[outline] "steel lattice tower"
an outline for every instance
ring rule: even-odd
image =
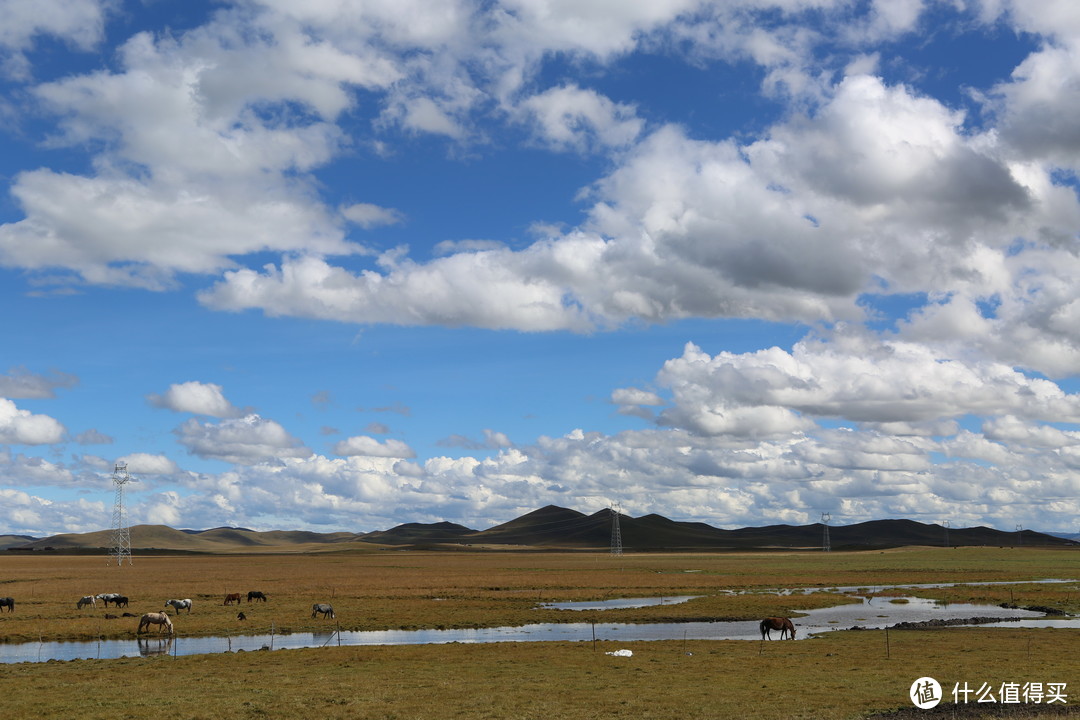
[[[611,507],[612,518],[611,555],[621,556],[623,551],[620,526],[619,522],[620,510],[620,505],[617,503]]]
[[[828,524],[831,519],[831,514],[827,513],[822,513],[821,518],[823,526],[823,552],[831,552],[831,543]]]
[[[117,566],[122,566],[126,558],[128,566],[132,564],[131,553],[130,530],[127,524],[124,511],[123,496],[124,486],[132,480],[127,471],[127,463],[117,463],[114,470],[113,479],[115,487],[115,497],[112,524],[113,531],[112,542],[108,565],[115,558]]]

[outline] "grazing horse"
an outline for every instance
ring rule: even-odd
[[[259,591],[249,591],[247,594],[247,599],[248,603],[252,602],[253,600],[267,602],[267,596],[263,592]]]
[[[9,609],[9,613],[14,611],[15,603],[14,599],[10,597],[6,597],[4,598],[0,598],[0,612],[2,612],[3,608],[6,607]]]
[[[181,609],[186,609],[189,615],[192,607],[192,601],[189,599],[178,600],[180,599],[171,599],[166,601],[165,606],[166,610],[170,606],[174,608],[176,614],[178,615]]]
[[[137,634],[141,634],[145,629],[148,630],[150,625],[159,625],[159,632],[163,632],[167,630],[171,636],[173,633],[173,625],[167,613],[161,612],[147,613],[142,616],[138,627]]]
[[[331,605],[324,603],[317,603],[312,606],[312,612],[311,617],[316,618],[320,613],[325,619],[326,617],[333,618],[337,618]]]
[[[760,624],[761,635],[763,640],[767,638],[771,640],[770,630],[778,630],[781,632],[780,639],[785,639],[785,635],[789,635],[788,639],[795,640],[795,627],[789,618],[771,617],[762,620]]]
[[[77,609],[82,609],[83,607],[88,605],[96,608],[96,604],[95,597],[91,595],[83,597],[77,601]]]
[[[242,595],[239,593],[230,593],[226,594],[223,605],[228,605],[234,602],[238,604],[241,602]]]
[[[117,608],[124,607],[128,607],[129,603],[129,597],[118,595],[112,600]]]
[[[116,603],[117,598],[122,597],[117,593],[103,593],[96,596],[96,600],[99,600],[103,602],[105,607],[107,608],[110,602]]]

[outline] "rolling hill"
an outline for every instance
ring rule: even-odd
[[[319,533],[307,531],[258,531],[242,528],[221,527],[207,530],[178,530],[162,525],[141,525],[131,528],[132,550],[209,553],[269,552],[318,552],[382,548],[528,548],[569,550],[606,549],[611,546],[614,516],[609,508],[590,514],[555,506],[547,506],[486,530],[477,530],[449,522],[403,524],[384,531]],[[699,522],[679,522],[653,513],[637,518],[619,514],[619,526],[623,549],[629,551],[737,550],[796,548],[821,548],[825,527],[819,523],[799,526],[779,525],[724,530]],[[834,550],[879,548],[912,545],[944,545],[946,528],[904,519],[890,519],[829,527],[831,546]],[[948,528],[949,545],[1012,546],[1016,545],[1079,546],[1075,540],[1032,531],[1006,532],[984,527]],[[111,529],[83,534],[64,534],[40,539],[0,535],[0,547],[13,551],[91,552],[109,547],[113,541]]]

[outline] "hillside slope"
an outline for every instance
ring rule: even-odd
[[[384,531],[319,533],[307,531],[260,531],[224,527],[207,530],[178,530],[162,525],[141,525],[131,528],[131,547],[138,552],[158,550],[211,553],[259,552],[314,552],[355,551],[388,546],[404,548],[461,547],[529,547],[555,549],[607,549],[612,545],[615,517],[609,508],[587,515],[575,510],[549,505],[483,531],[452,523],[406,523]],[[679,522],[654,513],[637,518],[619,514],[618,527],[624,551],[736,550],[822,547],[825,527],[820,523],[799,526],[777,525],[726,530],[698,522]],[[891,519],[828,527],[832,548],[837,550],[922,545],[955,545],[1013,546],[1017,545],[1076,546],[1075,540],[1031,531],[1006,532],[984,527],[950,528],[903,519]],[[60,552],[97,551],[112,546],[112,530],[76,534],[63,534],[37,540],[6,535],[10,551],[52,550]]]

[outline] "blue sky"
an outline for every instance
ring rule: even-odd
[[[113,466],[123,461],[137,480],[127,496],[132,523],[364,531],[446,519],[482,529],[550,503],[592,512],[608,506],[728,527],[905,517],[930,522],[1075,532],[1080,502],[1080,307],[1076,170],[1080,161],[1080,14],[1065,0],[975,2],[795,0],[575,0],[164,3],[111,0],[0,0],[0,333],[0,532],[40,535],[109,527]]]

